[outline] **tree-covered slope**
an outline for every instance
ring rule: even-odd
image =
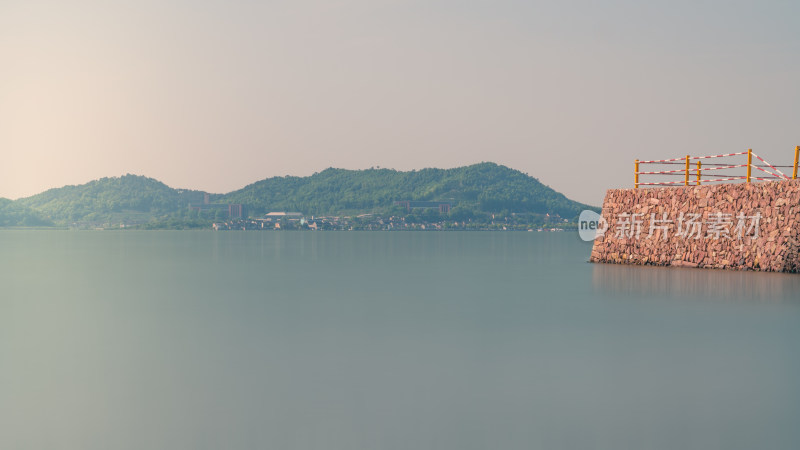
[[[557,215],[569,219],[575,219],[580,211],[590,207],[570,200],[526,174],[494,163],[483,163],[452,169],[425,169],[405,172],[387,169],[349,170],[331,168],[307,177],[274,177],[260,181],[228,194],[212,196],[212,202],[244,204],[252,217],[271,211],[299,211],[309,215],[380,213],[403,214],[399,207],[392,206],[394,201],[403,200],[447,201],[453,204],[452,218],[484,216],[488,213],[529,213]],[[188,210],[189,203],[202,203],[204,192],[174,189],[157,180],[142,176],[126,175],[121,177],[104,178],[81,185],[58,188],[12,202],[7,200],[0,205],[7,214],[0,219],[9,225],[23,224],[38,225],[51,221],[62,224],[83,223],[145,223],[149,221],[215,219]]]
[[[52,226],[53,224],[50,220],[46,219],[42,214],[16,202],[4,198],[0,198],[0,227],[23,226]]]
[[[56,221],[74,221],[99,219],[114,213],[143,213],[156,215],[171,214],[185,209],[190,201],[196,202],[202,198],[202,192],[196,191],[176,190],[155,179],[133,175],[127,175],[120,177],[104,178],[80,185],[52,189],[28,198],[21,199],[15,202],[38,211]]]
[[[573,218],[589,206],[569,200],[565,196],[542,184],[536,179],[516,170],[492,163],[482,163],[453,169],[427,169],[405,172],[388,169],[351,170],[337,169],[328,169],[308,177],[276,177],[265,179],[223,196],[221,201],[246,204],[251,213],[286,210],[298,211],[308,214],[334,214],[351,211],[379,211],[391,208],[392,202],[399,200],[423,200],[450,201],[457,207],[483,212],[498,212],[502,211],[558,214],[565,218]]]

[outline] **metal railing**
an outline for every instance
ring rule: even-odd
[[[798,171],[798,161],[800,157],[800,146],[795,147],[794,166],[779,166],[771,164],[750,150],[742,152],[705,156],[693,156],[687,155],[681,158],[643,161],[635,160],[634,187],[647,186],[653,186],[700,185],[706,183],[732,182],[738,180],[745,180],[748,184],[754,180],[759,181],[782,180],[797,179]],[[655,177],[668,176],[682,177],[682,180],[674,181],[662,181],[644,182],[640,180],[640,176]],[[674,166],[679,165],[680,169],[640,171],[640,165]],[[737,158],[745,154],[747,159],[745,164],[737,161],[717,162],[704,162],[704,160],[711,159],[715,161],[724,161],[716,158]],[[735,171],[743,168],[747,169],[745,174],[715,172],[720,170]],[[791,178],[783,173],[780,168],[793,168]],[[754,174],[752,168],[763,173]],[[759,161],[754,164],[754,158]]]

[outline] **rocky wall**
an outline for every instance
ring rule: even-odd
[[[800,180],[662,188],[612,189],[607,192],[601,214],[607,225],[604,234],[595,239],[590,258],[592,262],[786,272],[800,272]]]

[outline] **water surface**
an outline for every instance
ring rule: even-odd
[[[800,449],[800,276],[587,264],[590,247],[571,233],[431,232],[134,232],[0,231],[0,448],[17,449],[622,449]]]

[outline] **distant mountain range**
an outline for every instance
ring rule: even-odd
[[[571,200],[526,174],[495,163],[482,163],[451,169],[425,169],[402,172],[390,169],[347,170],[330,168],[306,177],[287,176],[267,178],[227,194],[207,194],[212,203],[243,204],[249,216],[258,216],[270,211],[298,211],[308,215],[341,215],[371,213],[404,213],[394,202],[403,200],[448,202],[453,206],[450,215],[467,217],[495,214],[524,213],[557,216],[573,221],[583,209],[598,209]],[[104,178],[81,185],[58,188],[14,201],[0,198],[0,226],[29,226],[70,225],[76,223],[143,223],[168,220],[176,221],[211,220],[216,218],[190,211],[189,205],[202,203],[207,193],[195,190],[174,189],[155,179],[133,175]]]

